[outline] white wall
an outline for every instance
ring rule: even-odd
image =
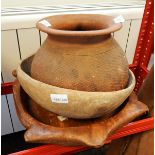
[[[32,6],[40,6],[55,5],[73,4],[83,4],[94,3],[109,2],[109,0],[2,0],[1,2],[2,8],[7,7],[17,7]],[[110,2],[110,3],[112,2],[116,3],[120,3],[124,4],[128,2],[132,3],[131,2],[133,1],[133,3],[136,2],[141,1],[139,2],[144,1],[146,0],[112,0]]]
[[[53,5],[57,5],[72,4],[80,4],[95,3],[99,3],[104,1],[102,0],[90,0],[92,1],[88,0],[24,0],[26,1],[22,0],[2,0],[2,7],[18,7],[22,6],[20,7],[27,6],[37,6],[35,5],[40,6]]]

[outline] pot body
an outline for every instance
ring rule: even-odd
[[[97,36],[58,36],[49,34],[47,38],[43,44],[37,52],[33,60],[31,68],[31,76],[35,79],[51,85],[63,88],[85,91],[105,91],[103,92],[111,91],[115,91],[123,89],[126,85],[128,80],[128,65],[127,60],[123,51],[112,36],[109,34]]]

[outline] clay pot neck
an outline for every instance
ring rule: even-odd
[[[110,37],[111,39],[111,34],[104,35],[100,36],[75,36],[77,37],[73,36],[60,36],[48,34],[48,36],[47,40],[49,41],[60,42],[64,44],[66,43],[67,45],[68,43],[73,45],[74,44],[96,44],[104,41],[105,40],[109,39]]]
[[[39,30],[44,32],[48,34],[48,35],[63,36],[72,36],[87,37],[108,35],[118,30],[122,27],[122,24],[120,23],[114,23],[113,17],[104,15],[94,14],[67,14],[65,15],[59,15],[47,17],[38,21],[36,25]]]

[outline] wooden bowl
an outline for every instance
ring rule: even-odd
[[[17,69],[17,78],[19,81],[22,87],[29,96],[42,107],[46,109],[59,115],[65,116],[65,117],[82,119],[91,118],[95,118],[101,116],[107,117],[113,114],[114,110],[120,106],[127,98],[130,95],[134,88],[135,84],[135,79],[134,75],[131,70],[130,72],[129,70],[129,79],[126,88],[121,90],[109,92],[90,92],[67,89],[62,88],[46,84],[42,82],[36,80],[31,77],[30,73],[31,65],[33,58],[33,56],[32,56],[28,58],[24,60],[23,60]],[[61,94],[66,95],[68,99],[67,103],[55,103],[56,101],[52,99],[51,98],[51,94]]]
[[[113,134],[116,130],[120,128],[124,125],[138,117],[148,111],[147,106],[143,103],[138,101],[135,93],[132,93],[129,98],[114,116],[108,119],[106,119],[103,117],[92,119],[85,120],[69,119],[69,118],[63,121],[59,121],[56,114],[48,111],[40,106],[31,99],[24,91],[20,85],[18,80],[16,80],[13,87],[13,91],[15,103],[16,110],[19,118],[21,122],[27,129],[26,133],[25,133],[24,137],[27,142],[48,143],[63,145],[70,146],[75,146],[82,145],[96,147],[102,146],[109,135]]]

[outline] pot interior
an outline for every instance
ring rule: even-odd
[[[52,16],[47,18],[48,22],[51,24],[51,28],[59,30],[77,31],[87,31],[98,30],[105,29],[109,27],[114,24],[112,18],[113,17],[100,15],[93,14],[89,15],[85,14],[78,14],[80,15],[74,14],[76,15],[62,15]]]
[[[74,25],[70,25],[66,27],[57,27],[56,29],[62,30],[73,31],[85,31],[100,30],[105,28],[99,25],[95,25],[89,24],[91,25],[82,23],[78,23]]]
[[[65,15],[60,15],[50,16],[42,19],[38,21],[36,25],[39,30],[49,34],[60,35],[65,35],[70,36],[68,35],[86,36],[101,35],[105,34],[109,34],[120,29],[122,26],[122,24],[120,23],[115,23],[113,19],[115,18],[110,16],[98,14],[63,14]],[[48,24],[48,27],[47,25],[42,23],[42,21]],[[74,35],[73,33],[74,30]],[[91,30],[91,35],[90,33]]]

